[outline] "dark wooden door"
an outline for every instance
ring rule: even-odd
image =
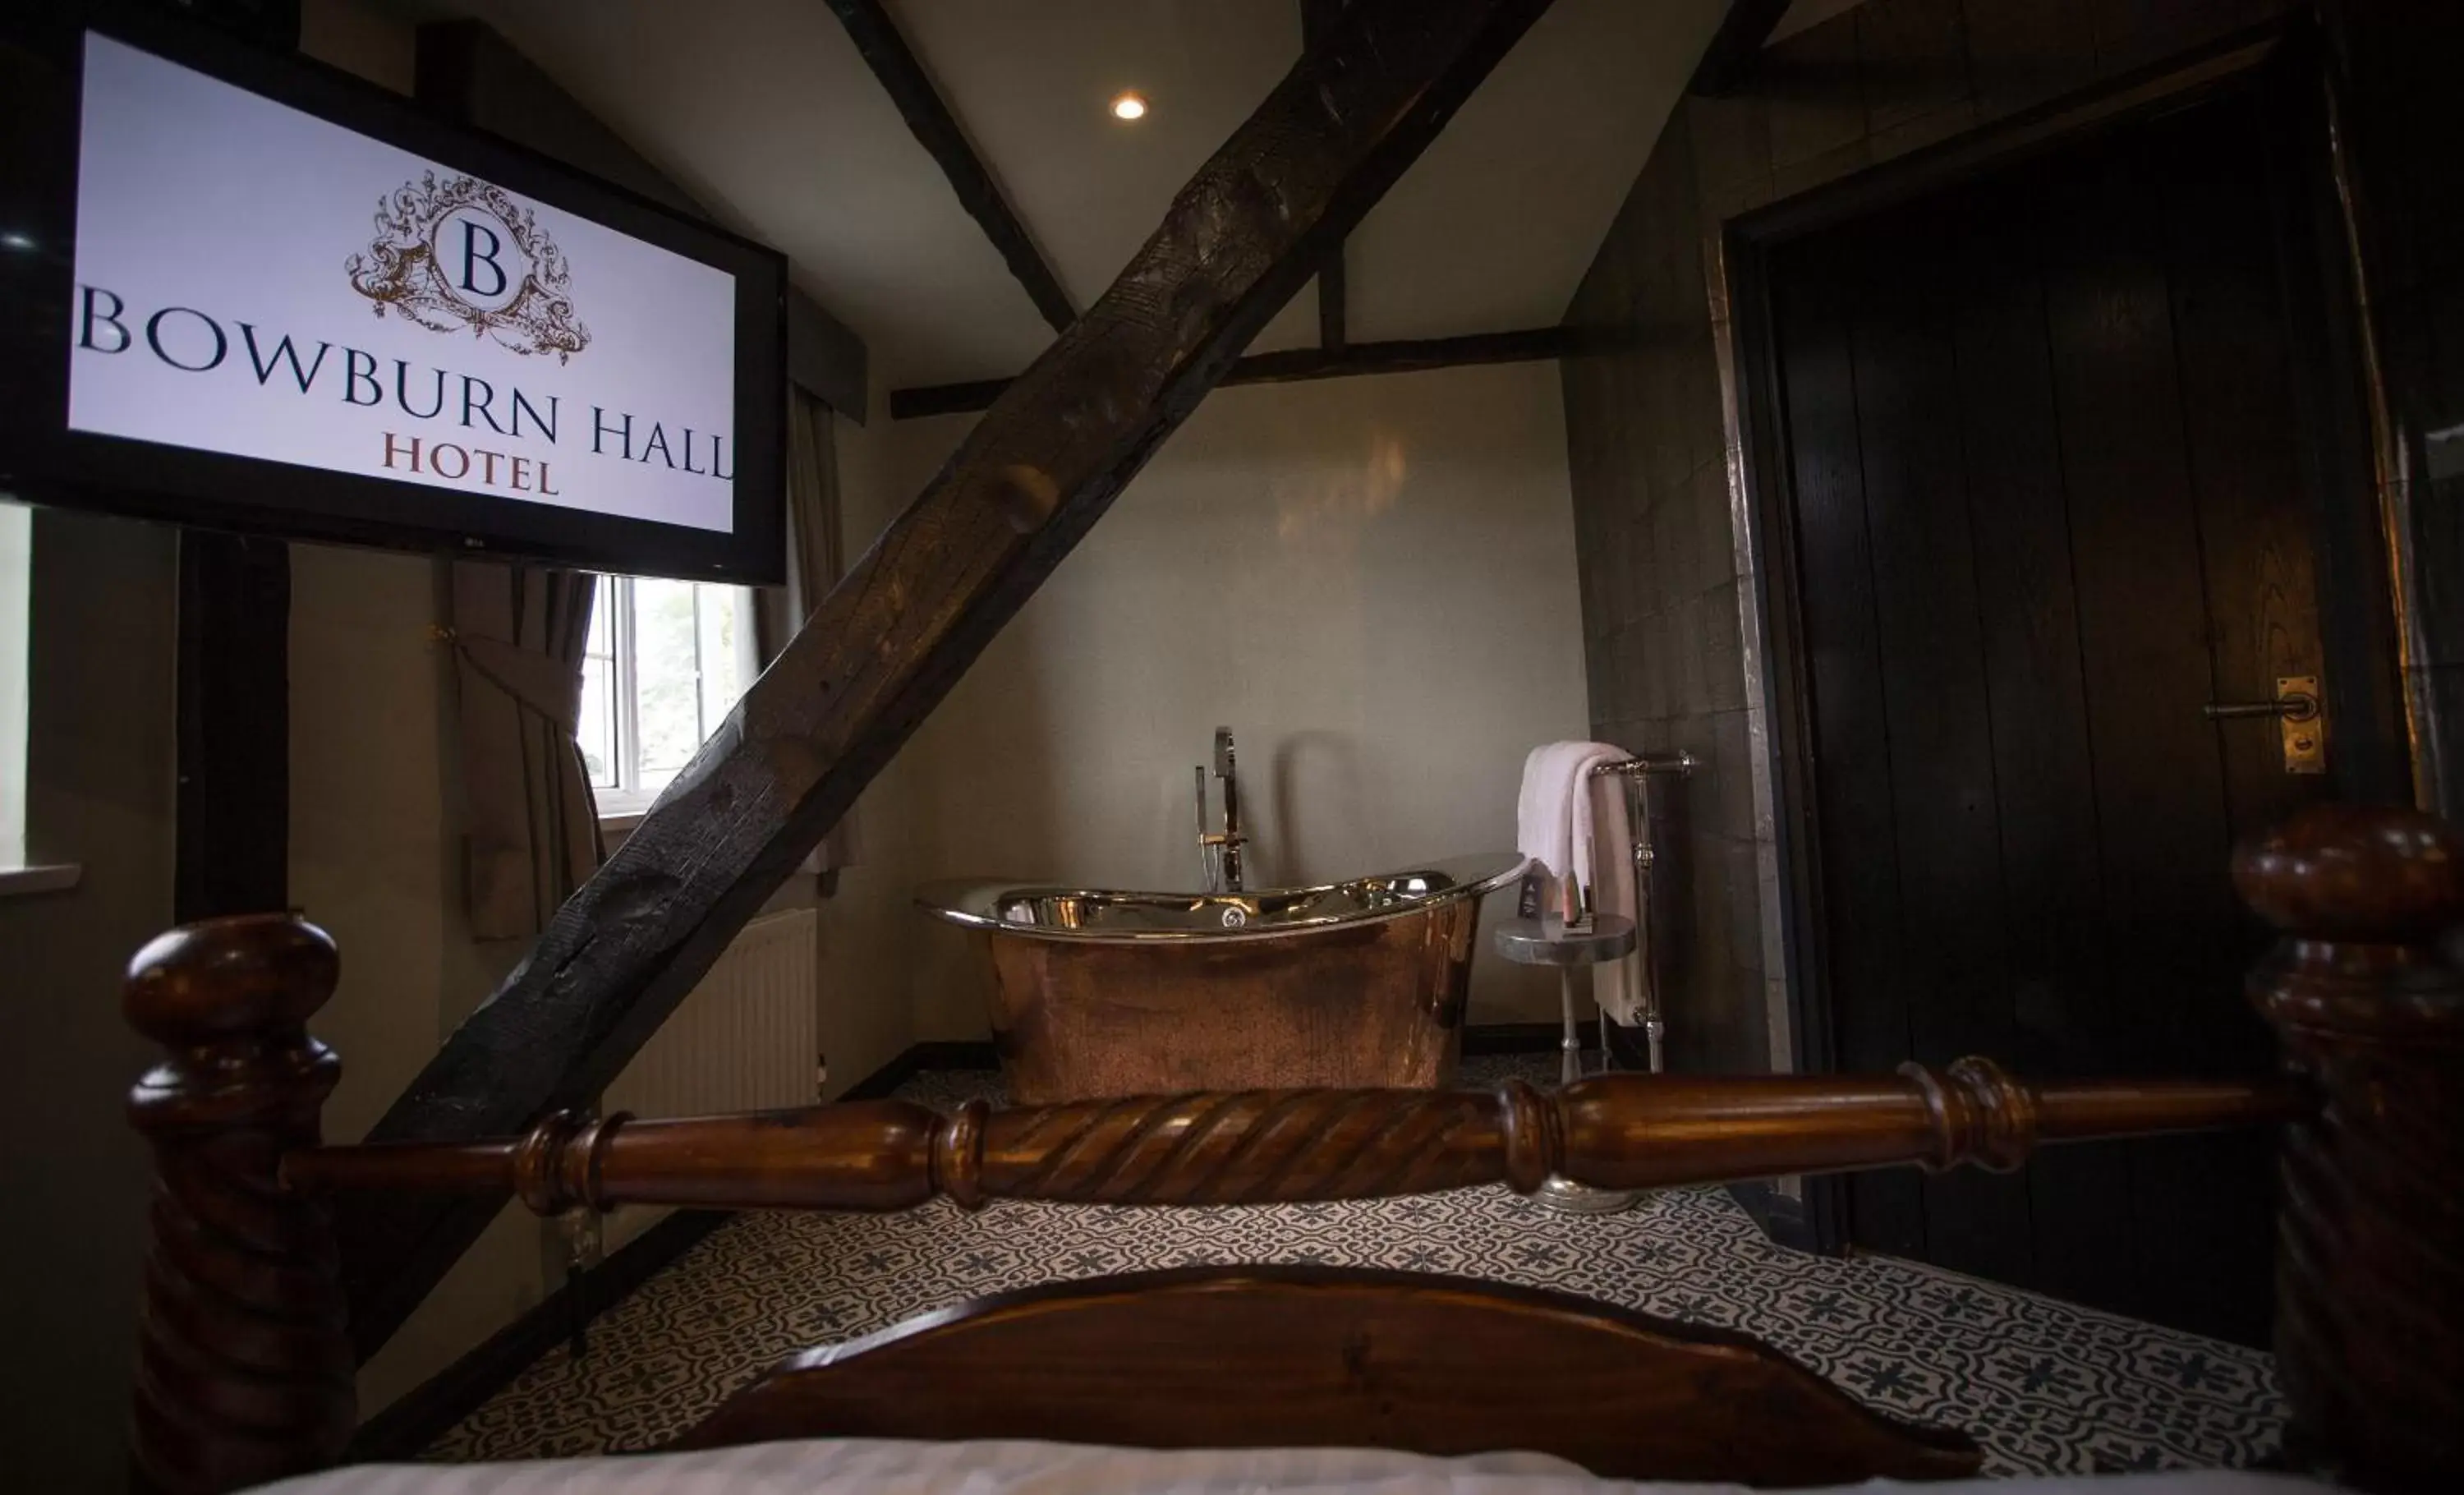
[[[2122,129],[1949,192],[1774,247],[1766,262],[1793,510],[1825,998],[1839,1066],[1862,1071],[1984,1052],[2034,1075],[2256,1073],[2273,1063],[2270,1042],[2238,990],[2261,934],[2233,900],[2225,870],[2234,838],[2327,791],[2331,779],[2287,774],[2274,720],[2209,721],[2207,703],[2271,699],[2278,676],[2323,674],[2317,576],[2277,210],[2255,90]],[[1853,1242],[2155,1320],[2257,1343],[2265,1335],[2272,1231],[2269,1139],[2251,1134],[2049,1151],[2019,1176],[1873,1174],[1847,1185]]]

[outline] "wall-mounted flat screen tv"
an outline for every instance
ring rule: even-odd
[[[784,260],[769,251],[498,141],[431,119],[407,102],[319,65],[252,52],[187,26],[102,10],[0,44],[0,488],[33,500],[301,538],[547,560],[627,573],[775,582],[783,570]]]

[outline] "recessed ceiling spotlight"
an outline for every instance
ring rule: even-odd
[[[1142,118],[1148,113],[1148,104],[1142,96],[1134,92],[1125,92],[1114,99],[1110,105],[1111,114],[1117,119],[1124,121],[1133,121]]]

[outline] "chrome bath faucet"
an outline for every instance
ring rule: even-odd
[[[1208,892],[1239,892],[1243,890],[1242,847],[1246,840],[1241,829],[1235,747],[1230,727],[1221,725],[1215,733],[1213,772],[1221,781],[1221,831],[1210,831],[1208,822],[1207,766],[1196,767],[1196,800],[1201,868]]]

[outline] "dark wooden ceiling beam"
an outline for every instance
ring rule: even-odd
[[[1330,352],[1341,351],[1347,344],[1348,290],[1345,242],[1338,241],[1321,267],[1317,278],[1320,348]],[[1304,50],[1314,47],[1339,15],[1347,0],[1299,0]]]
[[[1733,93],[1743,87],[1771,34],[1790,7],[1792,0],[1734,0],[1705,51],[1688,85],[1688,93],[1708,97],[1719,97]]]
[[[462,1141],[520,1131],[554,1110],[590,1105],[1177,426],[1413,161],[1548,4],[1548,0],[1356,0],[1188,184],[1111,288],[1001,395],[923,492],[876,540],[605,866],[561,907],[520,967],[451,1036],[369,1133],[369,1140]],[[336,1217],[355,1342],[363,1358],[385,1341],[496,1214],[496,1200],[378,1196],[341,1201]]]
[[[1016,278],[1055,332],[1065,331],[1078,316],[1067,294],[879,0],[827,0],[853,44],[887,92],[916,140],[937,163],[967,212],[979,223]]]
[[[1416,371],[1466,365],[1554,360],[1580,351],[1576,330],[1563,325],[1425,340],[1404,340],[1347,344],[1337,348],[1303,348],[1245,356],[1234,363],[1219,384],[1223,386]],[[900,389],[890,393],[891,413],[894,420],[987,409],[1014,381],[990,380]]]

